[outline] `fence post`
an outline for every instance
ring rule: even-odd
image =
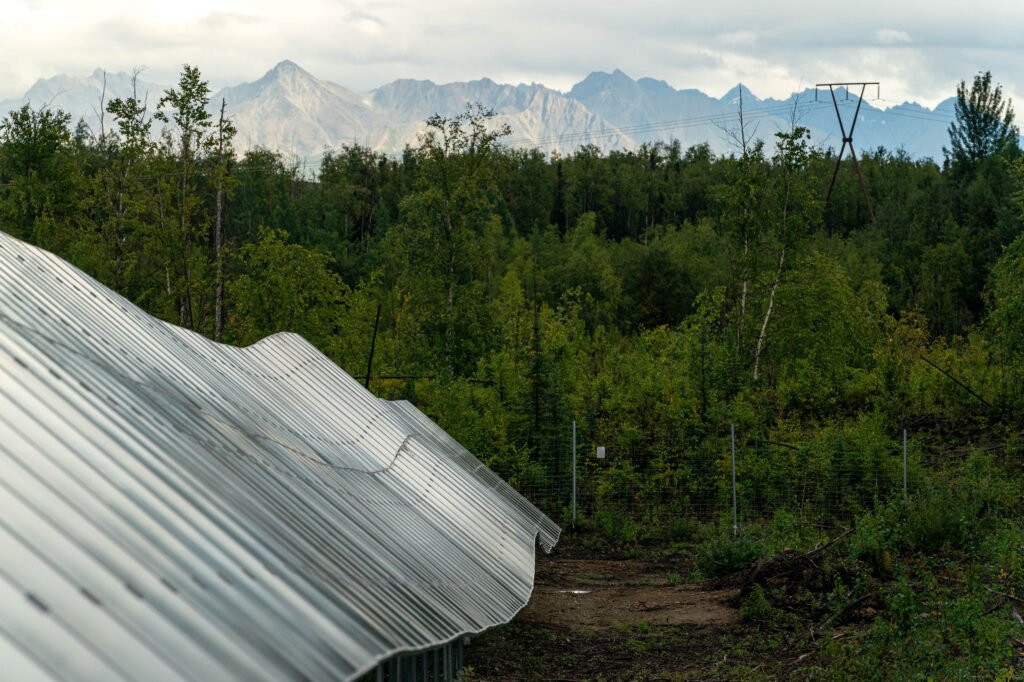
[[[733,532],[736,536],[738,531],[737,508],[736,473],[735,429],[734,422],[731,426],[730,438],[731,452],[732,486],[733,525]]]
[[[577,474],[576,470],[577,462],[577,429],[575,418],[572,423],[572,526],[575,527],[577,512]]]
[[[903,458],[903,488],[904,498],[906,499],[908,495],[907,471],[908,467],[907,458],[907,429],[903,428],[903,446],[902,450]]]

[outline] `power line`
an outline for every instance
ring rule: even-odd
[[[526,136],[513,139],[506,143],[511,146],[544,145],[556,143],[568,143],[591,139],[608,139],[613,137],[668,130],[686,127],[698,127],[739,121],[737,112],[703,115],[671,120],[611,128],[541,136]],[[789,103],[745,111],[745,116],[752,119],[769,118],[795,111],[801,114],[805,114],[810,111],[829,108],[826,102],[812,102],[794,105]],[[876,109],[872,113],[872,117],[881,120],[890,117],[905,118],[937,123],[949,123],[954,119],[948,114],[924,111],[916,113]],[[840,109],[855,108],[854,103],[838,102]],[[863,118],[866,114],[861,113],[859,117]]]
[[[528,144],[541,145],[557,142],[561,143],[594,138],[602,139],[618,136],[660,131],[686,127],[697,127],[732,122],[738,120],[738,112],[722,112],[671,120],[611,128],[604,128],[594,131],[584,131],[535,137],[531,136],[509,140],[508,145],[521,145]],[[804,104],[780,104],[746,111],[745,116],[756,119],[776,116],[796,110],[805,113],[812,109],[825,107],[824,103],[811,102]]]

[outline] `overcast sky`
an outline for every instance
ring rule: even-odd
[[[60,74],[85,75],[97,68],[120,72],[145,65],[147,81],[174,83],[182,63],[196,64],[214,88],[255,80],[280,60],[291,59],[315,75],[361,92],[398,78],[421,78],[441,82],[489,77],[500,82],[538,82],[564,91],[593,71],[620,68],[633,77],[651,76],[679,88],[695,87],[717,97],[741,80],[760,97],[780,97],[820,81],[881,80],[881,97],[891,103],[908,100],[930,105],[955,94],[956,83],[987,69],[1016,101],[1024,89],[1024,1],[1008,0],[811,2],[803,0],[764,4],[738,0],[684,1],[470,0],[384,0],[378,1],[290,0],[4,0],[0,28],[0,99],[20,97],[36,79]]]

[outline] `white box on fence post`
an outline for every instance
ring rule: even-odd
[[[597,446],[596,451],[596,455],[597,459],[604,459],[606,453],[605,446]]]

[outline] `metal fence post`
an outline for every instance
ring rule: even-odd
[[[734,535],[738,534],[737,501],[736,476],[736,461],[735,438],[735,426],[734,422],[731,426],[730,436],[731,454],[732,484],[733,525],[733,531]]]
[[[575,527],[577,512],[577,473],[576,469],[577,465],[577,427],[575,418],[572,423],[572,525]]]
[[[904,498],[906,499],[908,495],[908,489],[907,472],[908,468],[907,455],[907,431],[904,427],[903,432],[903,488]]]

